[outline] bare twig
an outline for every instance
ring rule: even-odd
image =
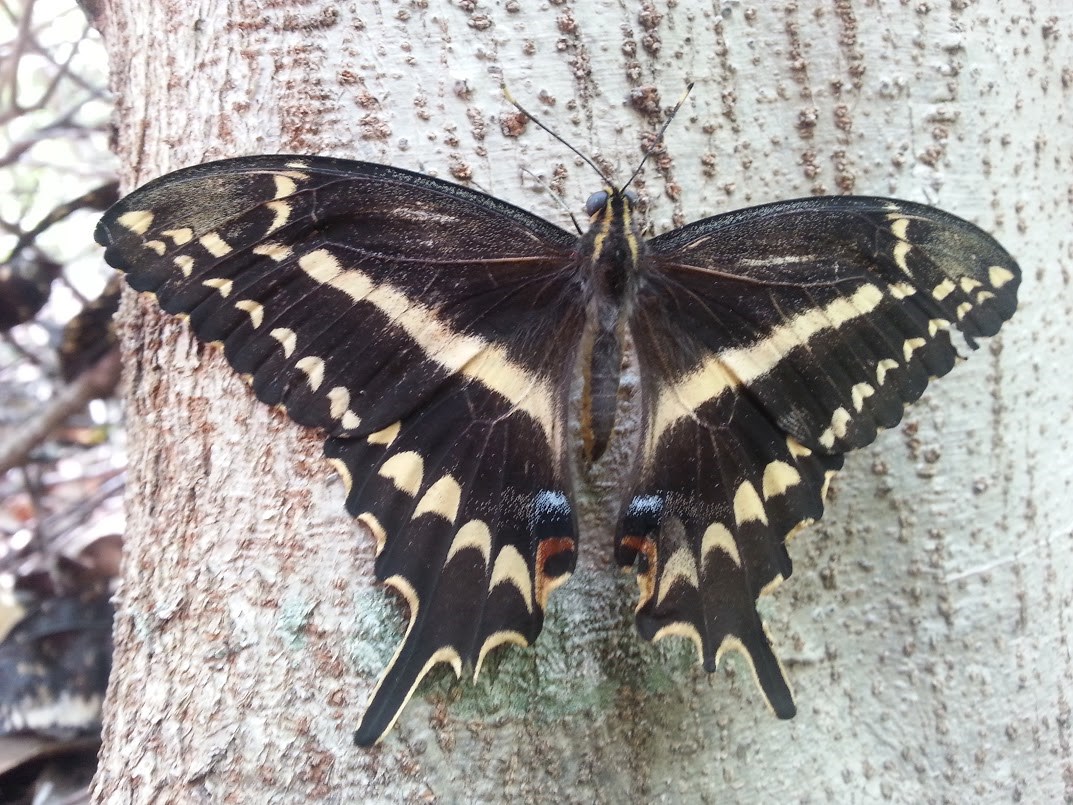
[[[118,349],[107,354],[91,369],[81,374],[75,381],[63,388],[36,420],[27,423],[13,439],[0,447],[0,474],[25,462],[33,449],[47,439],[54,429],[92,400],[110,394],[118,382],[120,371]]]

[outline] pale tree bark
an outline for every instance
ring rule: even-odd
[[[762,609],[794,682],[800,714],[780,723],[765,710],[743,663],[732,660],[711,678],[694,665],[687,645],[642,646],[632,629],[633,581],[614,570],[610,552],[615,490],[629,442],[619,441],[579,497],[586,518],[579,572],[555,597],[535,650],[509,650],[474,686],[434,673],[384,743],[370,751],[350,745],[365,697],[402,631],[403,614],[372,580],[372,542],[343,511],[341,486],[320,455],[320,440],[258,403],[215,351],[194,345],[184,325],[129,297],[123,315],[130,439],[129,532],[116,629],[116,657],[96,796],[107,802],[222,800],[253,802],[465,800],[900,801],[1056,801],[1073,798],[1071,736],[1073,578],[1069,353],[1073,251],[1073,19],[1064,0],[962,2],[596,3],[201,2],[110,0],[98,17],[112,55],[120,155],[128,188],[165,171],[210,158],[272,152],[308,152],[374,160],[461,180],[570,226],[552,191],[576,211],[600,179],[531,124],[524,132],[498,90],[501,74],[519,99],[623,182],[688,79],[698,83],[667,136],[666,152],[639,179],[653,232],[731,208],[820,192],[890,195],[937,204],[994,232],[1025,268],[1020,311],[1001,335],[932,387],[898,427],[847,462],[823,521],[792,543],[796,573]]]

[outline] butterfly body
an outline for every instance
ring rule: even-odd
[[[346,507],[376,539],[376,576],[401,594],[411,610],[406,635],[374,693],[355,739],[365,745],[384,736],[424,675],[438,663],[478,671],[488,653],[503,644],[530,645],[541,629],[548,595],[570,577],[578,551],[568,414],[580,371],[583,454],[589,462],[603,454],[614,426],[624,342],[632,342],[638,365],[641,432],[626,469],[614,549],[616,561],[638,573],[637,626],[647,640],[675,634],[691,639],[709,671],[729,649],[743,652],[768,703],[781,718],[794,715],[793,696],[754,603],[792,573],[785,540],[821,515],[827,484],[848,451],[867,444],[956,361],[950,330],[960,329],[968,345],[996,331],[1014,313],[1020,270],[997,242],[972,224],[924,205],[888,199],[844,196],[780,202],[705,219],[645,241],[630,193],[608,188],[589,200],[590,229],[579,238],[523,210],[467,188],[387,166],[309,156],[263,156],[213,162],[160,177],[121,201],[101,220],[96,237],[134,289],[153,292],[164,311],[186,314],[199,339],[220,344],[234,370],[250,377],[255,395],[325,435],[325,453],[347,486]]]
[[[585,461],[589,464],[599,459],[607,447],[614,425],[618,399],[622,353],[629,307],[636,295],[644,263],[645,245],[634,215],[635,195],[608,187],[591,196],[586,206],[586,212],[590,213],[590,228],[579,241],[579,257],[585,268],[585,294],[588,331],[583,341],[587,348],[583,357],[584,385],[580,417]]]

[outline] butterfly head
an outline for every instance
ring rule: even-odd
[[[597,191],[590,195],[585,204],[585,212],[593,223],[607,215],[622,215],[623,211],[632,211],[637,205],[639,198],[636,192],[629,188],[618,190],[608,184],[604,189]]]

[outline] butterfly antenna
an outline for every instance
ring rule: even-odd
[[[568,149],[574,153],[594,170],[608,186],[614,185],[598,166],[588,157],[543,123],[534,115],[521,106],[511,94],[505,84],[501,84],[501,89],[506,100],[527,118]]]
[[[523,167],[522,171],[532,177],[551,197],[560,208],[563,211],[567,213],[573,222],[575,228],[580,236],[584,231],[580,227],[574,214],[564,202],[560,195],[556,192],[539,176],[535,173]]]
[[[676,116],[678,112],[693,88],[694,83],[690,82],[687,86],[684,93],[675,105],[667,119],[661,128],[652,144],[645,153],[639,165],[622,188],[620,192],[625,191],[639,174],[643,168],[648,158],[653,154],[663,141],[664,135]]]

